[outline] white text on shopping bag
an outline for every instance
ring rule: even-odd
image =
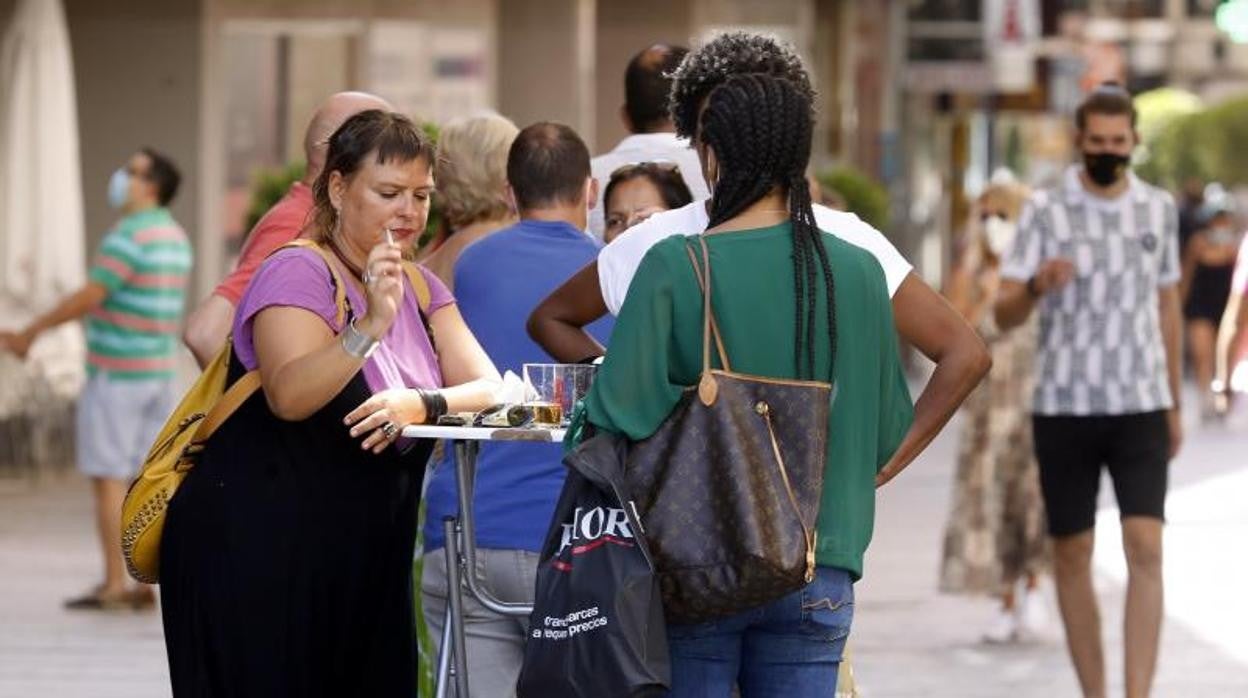
[[[563,531],[558,555],[571,545],[593,541],[605,536],[620,539],[634,539],[625,511],[619,508],[596,507],[586,510],[577,506],[571,523],[562,523]]]
[[[543,628],[533,628],[531,634],[534,639],[565,640],[573,636],[607,626],[609,622],[605,615],[601,615],[598,607],[594,606],[559,617],[546,616],[543,620]]]

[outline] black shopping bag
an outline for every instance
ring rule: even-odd
[[[564,458],[568,473],[544,546],[537,574],[535,600],[517,691],[519,698],[586,697],[603,698],[663,695],[670,684],[670,665],[661,598],[653,564],[630,500],[623,496],[620,473],[627,442],[613,435],[601,434],[587,440]]]

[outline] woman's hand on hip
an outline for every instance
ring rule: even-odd
[[[409,425],[423,423],[425,419],[424,403],[416,391],[409,389],[391,389],[372,395],[343,419],[353,438],[364,437],[360,448],[379,454],[399,437],[403,428]]]
[[[364,278],[366,294],[367,310],[356,326],[362,333],[377,339],[382,338],[390,328],[397,316],[404,292],[403,279],[404,273],[400,248],[396,245],[383,242],[372,248],[364,268]]]

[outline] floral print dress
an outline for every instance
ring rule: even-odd
[[[1033,448],[1029,407],[1031,399],[1037,326],[1035,318],[1011,332],[1000,332],[989,311],[976,328],[988,344],[994,364],[990,374],[968,398],[963,407],[963,423],[950,517],[945,532],[940,577],[941,591],[1000,595],[1025,575],[1043,573],[1049,566],[1045,516]]]

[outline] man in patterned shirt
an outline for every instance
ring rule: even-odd
[[[68,321],[86,317],[88,380],[77,407],[78,468],[92,479],[97,513],[97,525],[104,562],[104,581],[85,595],[65,602],[69,609],[95,609],[154,606],[154,595],[149,587],[128,588],[121,554],[120,531],[121,509],[125,491],[174,405],[173,380],[187,281],[192,265],[192,251],[187,236],[166,208],[176,193],[181,177],[172,160],[147,147],[131,156],[125,166],[114,173],[108,187],[109,204],[122,212],[122,217],[106,235],[91,267],[87,284],[19,333],[0,333],[0,346],[24,357],[39,333]]]
[[[1005,264],[994,314],[1002,329],[1020,325],[1036,307],[1041,316],[1033,407],[1034,440],[1055,555],[1055,580],[1069,648],[1085,697],[1103,697],[1106,689],[1098,607],[1092,584],[1091,563],[1100,469],[1109,469],[1122,517],[1123,541],[1129,573],[1125,633],[1125,683],[1127,697],[1148,696],[1154,672],[1162,617],[1162,529],[1169,462],[1178,450],[1182,436],[1179,407],[1181,319],[1178,285],[1180,273],[1176,206],[1169,194],[1137,179],[1127,167],[1137,141],[1136,114],[1129,93],[1109,83],[1092,91],[1075,114],[1082,165],[1069,167],[1060,185],[1034,195],[1021,216],[1017,238]]]

